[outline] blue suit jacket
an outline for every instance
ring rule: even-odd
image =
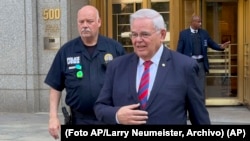
[[[204,95],[201,90],[197,75],[198,71],[198,63],[189,57],[168,49],[165,46],[160,60],[154,84],[149,97],[145,110],[148,111],[148,117],[147,124],[187,124],[187,109],[189,112],[189,116],[192,124],[210,124],[209,115],[204,102]],[[95,104],[95,112],[98,119],[109,124],[116,124],[116,120],[115,116],[118,109],[122,106],[139,103],[138,95],[136,89],[136,74],[139,57],[134,53],[130,53],[120,57],[118,57],[109,63],[107,69],[105,83]]]
[[[198,33],[200,36],[202,48],[202,54],[204,58],[204,63],[205,71],[208,72],[209,72],[209,63],[207,55],[207,47],[209,47],[215,50],[223,51],[225,49],[221,49],[220,46],[211,39],[207,31],[199,28]],[[193,55],[192,52],[193,48],[192,41],[191,33],[192,35],[190,28],[189,28],[180,32],[179,37],[178,45],[177,47],[177,51],[190,57]]]

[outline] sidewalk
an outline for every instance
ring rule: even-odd
[[[50,135],[48,132],[48,113],[34,113],[36,114],[28,113],[0,113],[0,141],[55,141]]]
[[[48,113],[34,113],[36,114],[28,113],[1,113],[0,111],[0,141],[56,141],[49,135],[48,130]],[[250,110],[244,107],[240,106],[236,106],[234,107],[208,107],[208,112],[209,110],[210,117],[212,124],[227,124],[242,125],[249,124],[250,126]],[[61,115],[61,121],[63,121],[63,117]]]

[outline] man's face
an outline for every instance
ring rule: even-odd
[[[202,22],[200,18],[199,17],[195,17],[192,22],[192,26],[194,29],[198,29],[201,28]]]
[[[101,20],[98,18],[96,13],[91,10],[83,10],[79,12],[78,15],[77,21],[78,25],[78,31],[81,37],[86,38],[90,37],[94,37],[98,35],[98,31],[101,24]]]
[[[136,19],[131,25],[131,39],[135,53],[141,58],[145,60],[150,60],[153,56],[156,53],[165,37],[165,36],[166,35],[161,33],[165,31],[156,30],[153,24],[152,20],[151,20],[147,18],[144,18],[140,19]]]

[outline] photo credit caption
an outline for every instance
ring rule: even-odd
[[[239,141],[243,141],[249,139],[250,126],[246,125],[214,125],[206,126],[174,125],[161,125],[157,126],[153,125],[129,126],[115,125],[91,125],[93,126],[85,125],[61,125],[61,138],[65,141],[65,140],[78,139],[100,137],[108,137],[124,139],[129,139],[137,137],[161,137],[174,139],[178,139],[203,138],[205,139],[210,138],[221,140],[228,139],[238,139]]]

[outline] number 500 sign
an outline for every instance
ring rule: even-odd
[[[43,16],[44,20],[56,20],[60,19],[61,16],[60,9],[56,8],[57,9],[44,9],[43,12]]]

